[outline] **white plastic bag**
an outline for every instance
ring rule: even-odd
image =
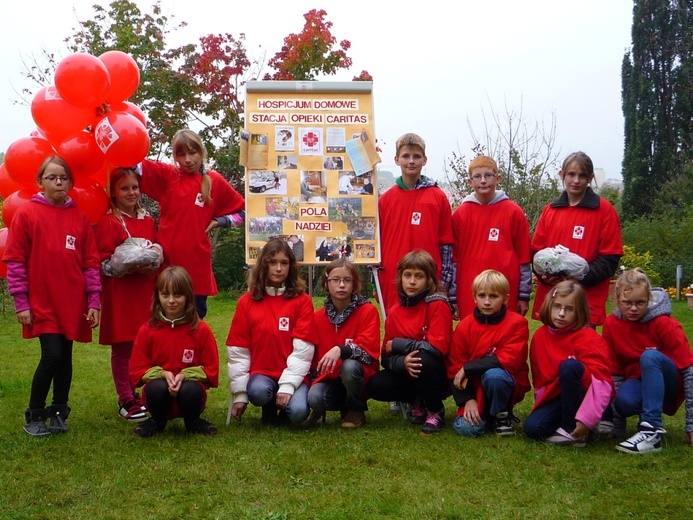
[[[152,242],[143,238],[132,237],[125,240],[123,243],[116,247],[110,259],[105,260],[102,264],[102,272],[108,276],[115,277],[121,277],[127,274],[132,268],[151,265],[155,268],[159,267],[161,262],[159,251],[151,248]]]
[[[576,254],[569,251],[569,249],[559,244],[555,247],[542,249],[535,254],[533,261],[534,272],[539,275],[558,276],[563,276],[577,280],[582,280],[589,270],[589,266],[586,260]]]

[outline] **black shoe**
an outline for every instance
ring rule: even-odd
[[[278,425],[277,409],[274,402],[272,402],[262,406],[261,423],[263,425],[274,426]]]
[[[41,437],[50,436],[51,432],[45,423],[48,416],[48,411],[44,408],[42,409],[31,410],[27,409],[25,412],[25,424],[22,430],[27,434],[34,437]]]
[[[138,436],[144,438],[152,437],[154,435],[163,431],[165,427],[166,423],[161,425],[154,421],[154,420],[150,418],[145,421],[141,422],[135,429],[133,433]]]
[[[48,410],[49,412],[50,424],[49,429],[51,433],[58,434],[67,433],[68,427],[66,421],[71,411],[70,407],[66,405],[51,405]]]
[[[514,436],[516,433],[514,428],[511,422],[511,417],[508,411],[497,414],[495,418],[495,434],[499,436]]]

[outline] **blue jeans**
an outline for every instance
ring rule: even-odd
[[[657,350],[649,349],[643,352],[640,358],[641,379],[628,379],[622,385],[615,399],[615,406],[618,413],[625,417],[640,414],[640,422],[647,422],[654,427],[662,427],[663,404],[676,404],[678,385],[678,371],[672,360]]]
[[[208,308],[207,307],[207,296],[201,295],[194,295],[196,309],[200,319],[204,319],[207,313]]]
[[[367,406],[364,391],[365,384],[364,377],[364,367],[362,363],[353,359],[347,359],[342,362],[339,379],[320,381],[310,387],[307,398],[310,408],[318,412],[350,410],[367,411]]]
[[[477,437],[485,433],[488,419],[497,416],[500,412],[511,411],[511,402],[516,380],[505,370],[500,368],[493,368],[486,371],[481,378],[481,383],[484,393],[486,404],[485,408],[482,414],[482,422],[478,425],[471,424],[462,416],[456,418],[453,423],[453,428],[459,435],[473,437]]]
[[[261,407],[275,403],[276,398],[276,394],[279,388],[278,382],[267,376],[260,374],[254,374],[249,379],[247,388],[249,401],[254,405]],[[292,423],[299,424],[306,420],[309,414],[309,409],[307,400],[308,386],[303,382],[294,392],[285,411],[289,419]]]
[[[554,434],[560,426],[569,433],[575,429],[576,425],[575,416],[586,393],[582,387],[581,379],[585,369],[583,364],[575,359],[567,359],[560,364],[559,371],[559,377],[561,393],[558,397],[543,404],[530,413],[526,419],[523,428],[527,436],[534,439],[543,439]]]

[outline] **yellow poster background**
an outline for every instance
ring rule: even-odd
[[[374,145],[375,138],[371,82],[299,82],[263,81],[246,83],[246,113],[241,162],[246,168],[246,263],[253,264],[264,244],[272,237],[281,236],[289,242],[300,263],[320,265],[343,256],[358,264],[375,264],[380,262],[377,210],[377,164],[380,160]]]

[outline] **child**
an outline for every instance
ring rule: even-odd
[[[39,338],[41,357],[33,377],[29,405],[25,413],[24,431],[29,435],[39,437],[68,431],[66,420],[71,410],[67,403],[72,379],[72,357],[73,341],[88,343],[92,340],[91,330],[100,324],[100,302],[99,259],[91,225],[86,214],[79,210],[68,194],[73,185],[71,169],[62,158],[56,156],[45,159],[38,172],[37,183],[41,191],[33,196],[30,202],[18,208],[10,226],[3,260],[7,265],[7,277],[10,294],[14,297],[17,320],[23,325],[23,338]],[[46,409],[46,399],[52,383],[53,399],[50,407]],[[50,429],[45,423],[50,417]]]
[[[141,164],[142,176],[140,186],[141,191],[160,203],[159,239],[166,253],[167,264],[184,266],[191,277],[195,291],[195,303],[200,317],[204,318],[207,311],[206,298],[218,292],[212,268],[211,244],[208,232],[218,227],[241,226],[244,220],[244,200],[219,173],[205,169],[206,150],[199,136],[195,132],[185,129],[177,132],[171,142],[176,166],[146,160]]]
[[[413,424],[422,424],[421,433],[437,433],[443,430],[445,410],[443,400],[447,391],[447,379],[443,360],[449,349],[452,332],[452,313],[446,296],[442,291],[441,283],[435,278],[436,263],[430,254],[422,250],[415,250],[405,255],[398,264],[396,282],[399,294],[399,302],[391,306],[385,322],[385,334],[382,347],[382,365],[384,369],[372,377],[367,386],[368,395],[379,401],[396,401],[413,403],[411,409]]]
[[[516,434],[511,422],[513,405],[522,400],[530,387],[527,362],[529,331],[527,320],[517,313],[508,311],[510,284],[503,274],[494,270],[485,270],[474,278],[472,285],[473,298],[477,305],[476,309],[459,323],[454,333],[447,362],[447,374],[452,383],[452,392],[459,409],[453,427],[460,435],[475,437],[492,430],[499,436],[510,436]]]
[[[306,379],[314,353],[314,345],[317,341],[312,300],[305,292],[305,284],[299,277],[299,265],[288,243],[275,237],[266,243],[249,275],[249,289],[238,301],[227,339],[229,379],[233,396],[232,415],[236,421],[240,422],[249,402],[262,407],[262,424],[275,425],[289,421],[299,425],[308,417],[309,411],[307,400],[308,388]]]
[[[533,335],[530,350],[530,361],[534,387],[535,405],[524,424],[524,431],[530,438],[544,439],[551,444],[584,447],[591,429],[599,422],[603,412],[611,400],[613,384],[609,369],[608,350],[605,342],[589,324],[589,308],[585,291],[580,285],[572,281],[563,281],[554,286],[541,305],[540,316],[543,325]]]
[[[219,361],[217,343],[209,326],[200,320],[195,308],[192,281],[183,267],[173,266],[162,271],[156,282],[149,321],[141,326],[136,337],[129,368],[131,382],[135,387],[143,386],[142,396],[152,417],[138,425],[134,432],[139,437],[149,437],[164,430],[168,420],[183,416],[186,431],[210,435],[217,434],[217,428],[201,417],[207,398],[207,389],[218,387]]]
[[[686,397],[686,436],[688,444],[693,444],[693,352],[679,322],[671,317],[671,305],[669,297],[662,288],[652,289],[647,275],[638,269],[626,271],[619,276],[615,290],[616,306],[613,314],[606,318],[603,329],[603,335],[612,355],[614,379],[617,384],[617,394],[615,400],[616,411],[623,417],[639,414],[638,432],[615,447],[618,451],[634,454],[640,454],[661,451],[661,438],[666,432],[662,427],[662,412],[673,415]]]
[[[447,197],[434,181],[421,174],[427,160],[424,140],[416,134],[409,133],[402,136],[397,140],[395,162],[401,169],[401,176],[397,179],[396,184],[379,198],[378,205],[383,270],[380,275],[383,302],[380,302],[386,313],[398,300],[398,288],[395,282],[398,262],[404,255],[417,248],[423,249],[433,257],[436,267],[435,276],[442,281],[443,287],[447,292],[453,280],[452,253],[453,236],[451,225],[451,210]]]
[[[501,181],[496,162],[490,157],[481,155],[472,160],[469,166],[469,183],[475,192],[466,197],[452,215],[452,226],[454,237],[456,276],[457,303],[460,321],[476,309],[474,299],[469,297],[469,290],[476,275],[485,269],[495,269],[504,274],[510,285],[507,309],[526,315],[532,289],[532,275],[530,263],[530,246],[529,225],[523,210],[501,190],[495,188]]]
[[[118,398],[118,413],[126,420],[139,422],[146,419],[146,410],[136,393],[130,381],[128,368],[135,337],[141,325],[148,320],[151,307],[151,297],[156,277],[155,273],[163,259],[162,247],[157,244],[156,225],[153,218],[140,206],[139,178],[133,169],[117,168],[110,174],[110,210],[95,225],[96,241],[102,263],[101,280],[103,288],[101,325],[99,335],[99,344],[111,346],[111,370]],[[114,271],[110,260],[117,247],[131,237],[145,239],[151,242],[150,248],[158,253],[158,260],[151,265],[133,268],[125,272]]]
[[[307,422],[312,424],[324,417],[327,410],[338,410],[343,412],[341,424],[342,428],[359,428],[365,421],[366,402],[365,385],[378,370],[380,338],[380,317],[376,308],[364,296],[360,295],[361,285],[359,274],[354,265],[344,257],[333,261],[326,267],[322,285],[327,294],[324,307],[315,312],[318,341],[313,361],[313,368],[316,375],[308,394],[308,403],[313,412]]]
[[[592,325],[602,325],[606,315],[605,306],[611,278],[614,274],[623,252],[619,220],[616,211],[608,201],[594,193],[588,185],[594,179],[594,171],[591,159],[584,152],[576,152],[569,155],[564,161],[559,176],[564,183],[565,189],[562,195],[544,208],[537,224],[531,246],[532,254],[547,247],[554,247],[559,244],[585,259],[589,264],[589,272],[580,282],[585,289],[590,307],[590,319]],[[539,306],[551,289],[562,278],[545,276],[538,276],[539,280],[532,317],[539,320]]]

